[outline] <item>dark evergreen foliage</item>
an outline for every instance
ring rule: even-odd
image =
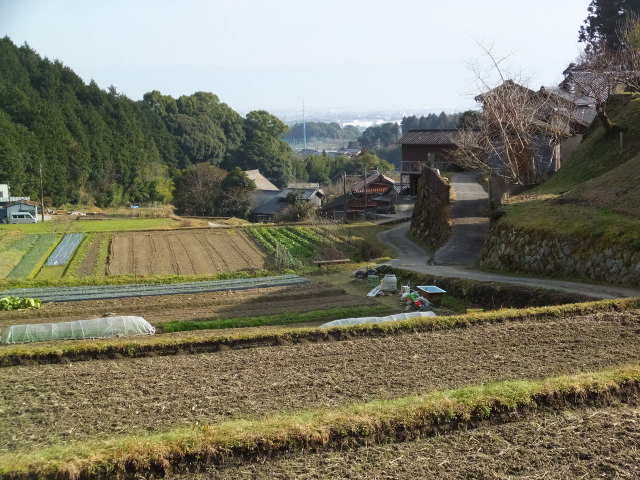
[[[57,206],[67,203],[95,204],[102,207],[122,205],[131,202],[171,202],[175,180],[182,179],[185,168],[195,164],[223,165],[230,170],[237,166],[244,168],[258,168],[279,184],[284,184],[291,174],[290,149],[281,139],[287,126],[266,112],[251,112],[245,119],[211,93],[201,92],[175,99],[154,90],[144,95],[143,101],[136,102],[118,93],[114,86],[104,91],[93,81],[87,84],[68,67],[58,61],[43,59],[27,45],[18,47],[6,36],[0,40],[0,183],[9,183],[13,196],[28,196],[39,198],[40,166],[43,174],[45,203]],[[237,185],[228,190],[238,192],[244,190]]]
[[[618,31],[624,21],[631,15],[640,16],[640,0],[592,0],[588,8],[588,15],[580,29],[579,34],[579,41],[586,43],[586,47],[587,51],[596,51],[601,47],[617,50],[620,40]]]

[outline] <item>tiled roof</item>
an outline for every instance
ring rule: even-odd
[[[365,182],[369,186],[370,184],[375,183],[381,182],[389,184],[390,188],[394,186],[396,182],[392,178],[388,177],[383,174],[377,172],[365,178],[367,180],[362,180],[352,186],[352,191],[359,192],[364,191]]]
[[[278,194],[278,197],[284,199],[291,193],[295,193],[305,200],[309,200],[315,194],[322,198],[323,194],[320,189],[310,188],[287,188]]]
[[[255,215],[275,215],[281,212],[287,204],[283,202],[279,195],[279,192],[275,191],[264,191],[254,197],[256,205],[252,210],[251,213]]]
[[[405,145],[455,145],[453,140],[457,134],[457,130],[453,129],[443,129],[439,130],[433,129],[427,130],[411,130],[402,136],[398,143]]]

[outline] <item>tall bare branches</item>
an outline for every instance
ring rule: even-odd
[[[494,79],[498,79],[502,83],[492,87],[479,68],[471,69],[479,82],[486,91],[475,98],[482,106],[477,127],[460,131],[456,141],[455,162],[464,167],[479,169],[504,177],[511,184],[528,184],[536,182],[547,174],[551,163],[552,150],[560,137],[567,134],[571,113],[571,104],[554,95],[531,90],[507,78],[501,66],[504,59],[497,58],[489,49],[483,49],[492,66],[491,72]]]

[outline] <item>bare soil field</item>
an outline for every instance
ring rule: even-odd
[[[109,261],[107,269],[109,275],[129,274],[144,275],[188,275],[213,274],[246,270],[257,270],[266,268],[267,255],[244,232],[236,230],[193,229],[180,231],[124,232],[114,234],[110,249]]]
[[[164,430],[178,425],[209,424],[231,418],[263,415],[290,410],[339,406],[379,398],[391,398],[494,381],[522,378],[538,378],[565,373],[594,370],[640,360],[640,310],[615,314],[611,313],[511,323],[478,325],[472,328],[315,344],[303,344],[224,351],[208,354],[96,361],[65,364],[12,367],[0,369],[0,450],[12,450],[76,440],[87,441],[96,436]]]
[[[100,317],[109,312],[121,315],[140,315],[153,324],[171,321],[267,315],[285,312],[301,312],[351,306],[363,306],[376,304],[376,300],[362,296],[349,295],[344,289],[323,283],[309,283],[298,285],[193,294],[167,295],[67,302],[50,302],[43,304],[41,309],[31,310],[0,311],[0,327],[17,324],[70,321]]]
[[[311,453],[276,459],[259,459],[255,462],[210,468],[204,473],[167,477],[172,480],[290,479],[308,480],[315,479],[434,479],[575,479],[596,478],[635,479],[640,469],[640,407],[626,405],[612,408],[571,410],[555,413],[543,413],[509,424],[484,426],[478,429],[409,442],[367,446],[351,450]]]

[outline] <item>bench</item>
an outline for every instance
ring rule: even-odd
[[[339,264],[351,263],[351,259],[337,259],[335,260],[328,260],[314,261],[313,263],[319,267],[334,265]]]

